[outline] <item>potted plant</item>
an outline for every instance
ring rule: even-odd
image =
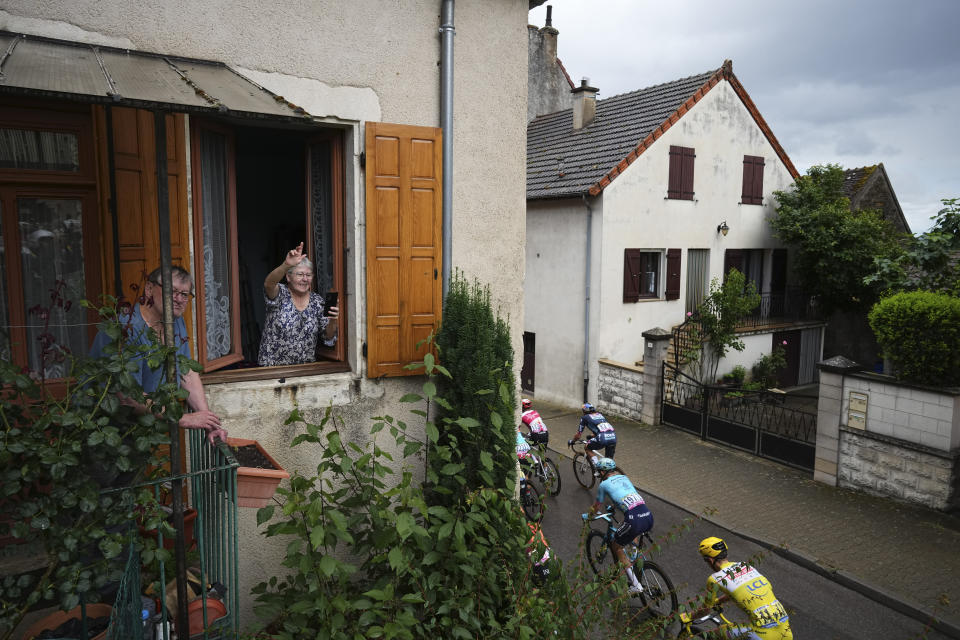
[[[72,633],[80,631],[78,625],[82,615],[82,608],[78,606],[69,611],[57,611],[45,616],[30,626],[22,636],[22,640],[32,640],[46,631],[55,631],[72,621],[76,621],[70,628],[70,637],[74,637]],[[109,624],[112,611],[112,607],[107,604],[97,603],[86,606],[87,629],[89,633],[97,633],[91,636],[89,640],[103,640],[107,634],[106,628]]]
[[[226,442],[231,448],[240,465],[237,471],[238,506],[243,507],[260,508],[266,506],[274,494],[281,480],[289,478],[289,474],[256,440],[230,437]]]

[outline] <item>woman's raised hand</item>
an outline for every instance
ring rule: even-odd
[[[291,267],[297,266],[303,258],[303,250],[304,244],[302,241],[298,246],[287,253],[284,263],[288,266]]]

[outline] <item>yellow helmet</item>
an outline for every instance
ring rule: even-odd
[[[717,537],[709,537],[702,540],[699,545],[699,551],[702,556],[712,558],[716,558],[722,555],[725,555],[728,549],[726,543],[721,539]]]

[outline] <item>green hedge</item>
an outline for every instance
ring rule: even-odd
[[[878,302],[869,313],[868,319],[885,357],[892,359],[897,377],[907,381],[936,386],[951,386],[960,385],[960,298],[948,295],[928,292],[908,292],[894,295]]]

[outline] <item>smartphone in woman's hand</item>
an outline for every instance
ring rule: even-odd
[[[331,291],[326,294],[324,304],[324,310],[326,315],[329,315],[329,309],[338,306],[338,292]]]

